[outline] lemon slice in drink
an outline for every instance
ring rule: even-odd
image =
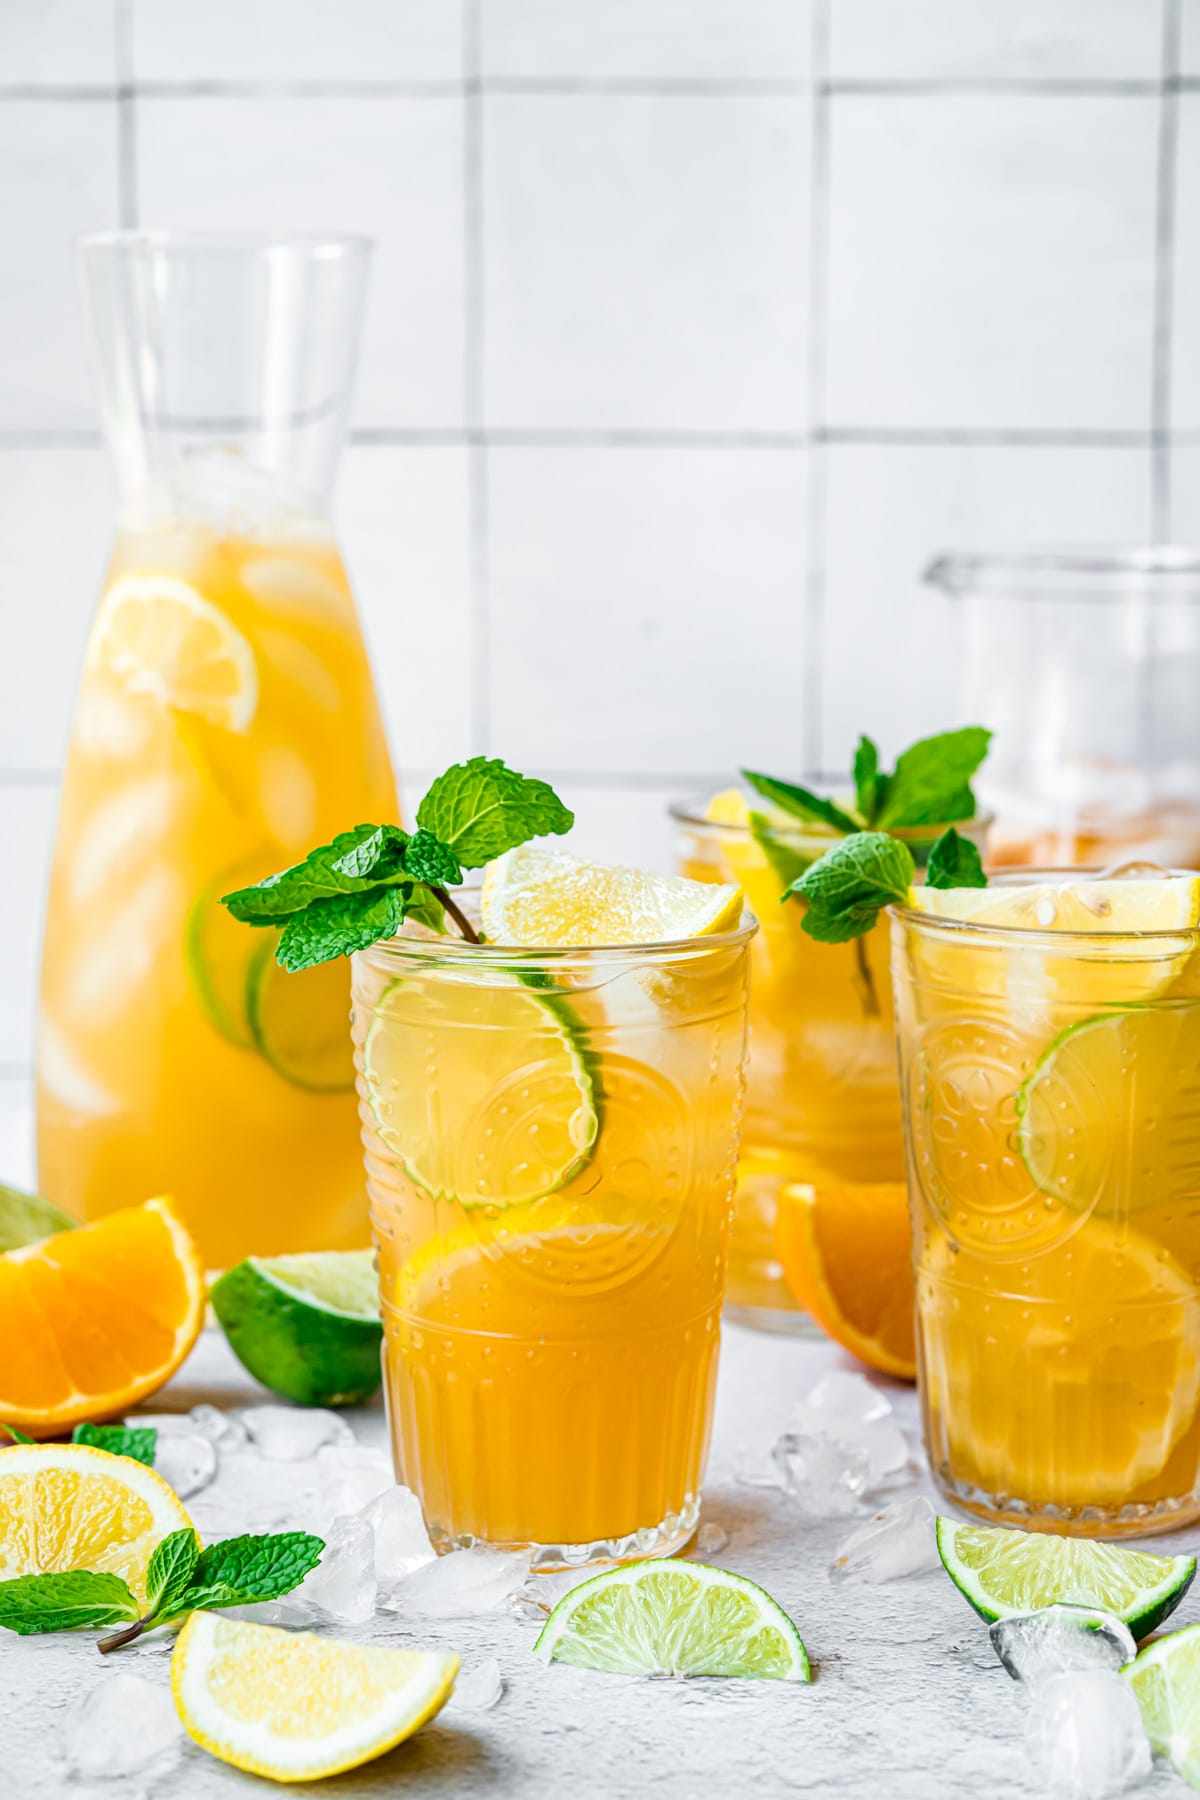
[[[1193,1206],[1200,1155],[1200,1005],[1183,1003],[1104,1014],[1069,1027],[1052,1043],[1016,1096],[1017,1142],[1023,1160],[1038,1188],[1077,1211],[1097,1206],[1138,1212]]]
[[[440,1710],[450,1696],[459,1665],[457,1655],[361,1645],[225,1619],[206,1612],[193,1612],[174,1647],[171,1666],[171,1688],[180,1720],[190,1737],[213,1755],[245,1771],[282,1781],[311,1781],[362,1765],[407,1739]]]
[[[806,1682],[811,1678],[807,1652],[794,1623],[766,1591],[743,1577],[706,1565],[673,1558],[632,1564],[606,1571],[572,1589],[554,1608],[533,1649],[545,1663],[557,1661],[613,1674],[734,1677]]]
[[[502,945],[575,947],[636,945],[678,941],[736,929],[742,915],[743,895],[740,887],[587,862],[564,851],[531,843],[508,852],[487,867],[482,885],[481,920],[488,941]]]
[[[1178,1773],[1194,1788],[1200,1788],[1200,1624],[1194,1624],[1148,1645],[1121,1673],[1133,1689],[1152,1751],[1167,1758]]]
[[[459,983],[442,974],[404,976],[390,983],[378,1001],[363,1051],[363,1082],[378,1134],[386,1151],[398,1159],[413,1183],[435,1198],[450,1198],[465,1206],[507,1206],[531,1201],[559,1190],[584,1166],[599,1132],[596,1089],[579,1022],[566,1002],[532,984],[535,977],[495,968],[486,982],[473,972]]]
[[[89,663],[107,670],[128,693],[145,695],[180,712],[194,714],[236,733],[245,733],[254,717],[258,699],[257,665],[250,643],[220,610],[182,579],[162,573],[139,573],[120,576],[103,598],[89,648]]]
[[[1194,1579],[1197,1559],[1187,1556],[1165,1557],[1094,1541],[961,1523],[946,1517],[937,1518],[937,1549],[947,1573],[974,1609],[987,1621],[1029,1613],[1057,1603],[1092,1607],[1121,1619],[1137,1639],[1147,1636],[1177,1607]]]

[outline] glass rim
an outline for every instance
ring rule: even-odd
[[[490,973],[528,969],[531,965],[564,968],[576,964],[582,967],[647,965],[698,960],[715,952],[746,947],[757,930],[760,922],[748,906],[744,906],[738,926],[728,931],[703,936],[627,945],[525,946],[474,944],[457,935],[420,937],[401,934],[378,941],[353,955],[387,966],[421,964]],[[467,899],[477,898],[478,890],[467,890]],[[463,908],[471,916],[476,907]],[[461,904],[462,890],[455,895]]]
[[[894,921],[934,935],[948,935],[979,944],[988,941],[1010,947],[1018,943],[1035,949],[1085,945],[1094,947],[1098,954],[1107,946],[1129,945],[1200,944],[1200,925],[1144,931],[1109,931],[1082,929],[1056,929],[946,918],[896,902],[885,909]],[[1057,867],[1011,866],[989,876],[989,888],[1041,885],[1059,878],[1058,886],[1104,876],[1104,870],[1067,865]],[[1191,880],[1198,879],[1195,870],[1169,869],[1163,872],[1166,877]]]
[[[366,234],[342,231],[246,229],[192,229],[121,227],[78,234],[72,246],[79,257],[102,255],[133,257],[153,255],[270,256],[293,254],[321,262],[370,256],[374,249],[374,240]]]
[[[747,838],[753,834],[749,823],[711,820],[704,811],[713,795],[698,793],[690,797],[670,802],[667,809],[670,817],[678,824],[720,835]],[[988,830],[995,822],[995,814],[987,808],[980,808],[975,814],[932,824],[892,828],[882,827],[886,834],[902,842],[930,842],[950,827]],[[778,836],[789,839],[828,839],[831,844],[841,841],[844,835],[818,821],[807,822],[797,819],[779,824],[772,822],[772,829]],[[829,783],[830,777],[808,776],[806,784]],[[850,783],[848,777],[837,786],[844,787]]]
[[[1015,598],[1058,598],[1127,600],[1131,583],[1137,585],[1139,597],[1179,598],[1194,591],[1200,600],[1200,548],[1185,544],[1154,543],[1103,548],[1062,546],[999,553],[946,551],[939,553],[923,568],[921,580],[957,599],[969,593],[1003,593]],[[1081,583],[1088,591],[1076,591]]]

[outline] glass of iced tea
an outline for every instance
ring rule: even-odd
[[[917,1296],[918,1356],[926,1442],[934,1478],[948,1498],[988,1521],[1103,1536],[1171,1529],[1200,1516],[1200,967],[1196,878],[1137,876],[1125,881],[1026,871],[985,890],[925,895],[893,913],[891,929]]]
[[[671,1552],[695,1529],[711,1422],[742,1079],[751,918],[736,929],[672,943],[585,949],[514,949],[408,932],[354,956],[353,1023],[370,1203],[380,1262],[386,1393],[397,1472],[419,1496],[438,1549],[479,1544],[532,1547],[538,1568]]]

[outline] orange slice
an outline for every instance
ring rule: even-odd
[[[916,1379],[914,1296],[906,1186],[902,1182],[830,1185],[792,1184],[781,1188],[776,1219],[776,1252],[794,1296],[831,1338],[872,1368],[899,1378]]]
[[[193,1244],[167,1201],[159,1199],[113,1213],[96,1223],[51,1236],[0,1256],[0,1419],[38,1438],[59,1436],[80,1422],[115,1417],[160,1388],[182,1364],[199,1334],[205,1313],[205,1275]]]

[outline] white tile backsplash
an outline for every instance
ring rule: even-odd
[[[841,96],[833,108],[829,224],[827,417],[834,425],[937,428],[1148,429],[1155,267],[1155,217],[1158,104],[1153,98],[1006,94]]]
[[[28,1067],[32,1059],[41,928],[57,804],[57,788],[52,786],[15,786],[0,784],[0,842],[9,847],[9,869],[14,850],[19,856],[21,879],[0,882],[0,1031],[0,1067]]]
[[[501,96],[485,102],[485,421],[492,428],[798,430],[805,424],[806,232],[810,105],[797,97]]]
[[[12,448],[0,445],[0,613],[6,620],[5,654],[0,656],[0,770],[56,769],[62,762],[88,626],[101,587],[112,531],[115,494],[103,450],[54,446]]]
[[[5,0],[0,7],[0,83],[57,87],[81,84],[113,85],[116,80],[116,23],[117,0]]]
[[[133,69],[138,80],[183,82],[220,81],[285,83],[291,81],[454,81],[461,74],[462,6],[452,0],[243,0],[136,0],[133,10]]]
[[[777,763],[788,760],[804,660],[803,604],[806,455],[803,451],[679,449],[499,449],[488,452],[488,495],[493,744],[517,766],[636,772],[718,771],[754,756]]]
[[[1176,224],[1173,265],[1173,315],[1176,327],[1173,338],[1170,422],[1174,430],[1200,430],[1200,93],[1190,92],[1179,96],[1179,164],[1175,196]]]
[[[0,100],[0,387],[0,429],[77,427],[93,423],[91,395],[72,269],[71,242],[80,233],[117,224],[117,108],[114,100]]]
[[[709,0],[607,0],[604,5],[563,4],[561,0],[482,0],[482,55],[484,78],[600,80],[613,79],[803,80],[809,72],[811,48],[811,0]]]
[[[830,72],[834,79],[881,80],[914,79],[1155,79],[1161,68],[1164,0],[923,0],[902,9],[902,29],[896,0],[834,0],[830,8]]]
[[[824,610],[822,764],[831,771],[847,768],[859,733],[866,730],[893,756],[911,740],[959,720],[958,610],[953,602],[923,584],[921,574],[935,553],[1144,541],[1149,531],[1150,455],[1144,449],[834,445],[827,450],[826,596]],[[1021,649],[1032,659],[1038,655],[1033,612],[1028,641]]]
[[[138,104],[138,180],[141,216],[148,225],[199,228],[295,228],[357,230],[377,240],[353,418],[359,425],[449,428],[463,423],[463,302],[462,104],[458,98],[277,97],[268,105],[250,98],[206,97],[143,100]]]

